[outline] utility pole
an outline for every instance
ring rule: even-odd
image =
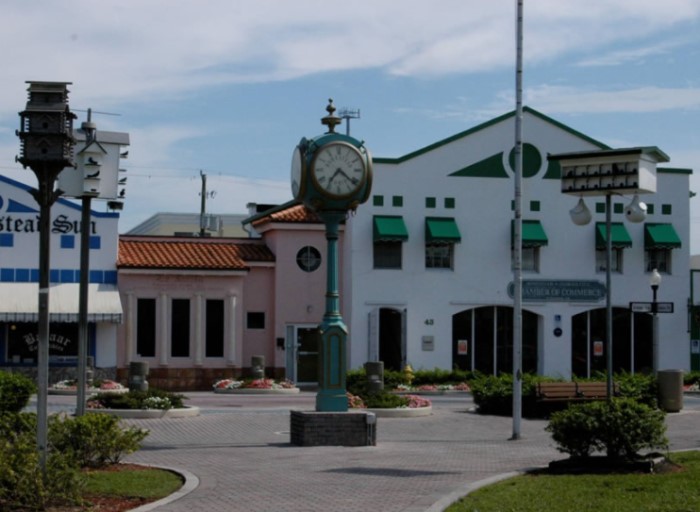
[[[200,237],[204,237],[205,235],[206,220],[205,216],[206,212],[206,199],[207,195],[206,186],[206,173],[205,175],[201,169],[200,174],[202,186],[200,196],[201,194],[201,200],[200,223]]]

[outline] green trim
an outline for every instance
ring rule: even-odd
[[[540,220],[522,220],[521,239],[521,244],[523,248],[539,247],[548,245],[548,239]],[[511,247],[514,247],[514,226],[514,221],[511,221]]]
[[[550,160],[546,171],[542,179],[555,179],[557,180],[561,178],[561,168],[560,163],[556,161]]]
[[[386,164],[398,164],[419,156],[445,145],[483,130],[508,119],[515,116],[515,111],[511,111],[479,125],[449,137],[397,158],[373,158],[373,163]],[[602,149],[611,149],[607,145],[569,127],[529,107],[525,106],[522,111],[532,115],[594,145]]]
[[[498,178],[509,178],[509,175],[503,164],[503,152],[484,159],[452,173],[447,176],[456,177],[475,177]]]
[[[373,216],[373,239],[375,242],[382,241],[404,241],[408,240],[408,232],[402,216]]]
[[[541,154],[537,147],[530,143],[524,143],[522,150],[522,178],[529,178],[537,175],[542,165],[543,161]],[[509,164],[512,170],[515,171],[515,147],[511,149],[509,156]]]
[[[666,162],[670,161],[668,155],[655,146],[645,146],[639,147],[624,148],[581,151],[557,154],[547,156],[551,160],[566,160],[574,158],[599,157],[624,156],[628,156],[641,154],[653,156],[657,162]]]
[[[425,220],[425,224],[426,242],[431,243],[457,243],[461,241],[461,235],[454,218],[449,218],[427,217]]]
[[[632,247],[632,240],[625,226],[621,221],[616,223],[611,223],[611,247],[617,249]],[[606,249],[606,223],[602,222],[597,222],[595,231],[596,247],[597,250]]]
[[[675,230],[672,224],[654,223],[647,223],[645,226],[645,249],[673,249],[682,247],[682,243]]]

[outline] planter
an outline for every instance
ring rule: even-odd
[[[192,406],[181,408],[164,410],[160,409],[86,409],[86,412],[92,413],[107,414],[122,418],[137,419],[179,418],[199,416],[200,412],[199,407]]]
[[[408,418],[428,416],[432,414],[432,405],[427,407],[411,408],[369,408],[364,410],[374,413],[377,417],[394,418]]]
[[[259,394],[264,395],[281,395],[298,394],[301,390],[297,388],[265,389],[251,388],[238,388],[234,389],[214,389],[214,393],[221,394],[228,394],[251,395]]]
[[[112,393],[117,394],[126,393],[130,390],[128,388],[120,389],[108,389],[90,388],[86,388],[86,394],[93,395],[101,393]],[[77,390],[68,388],[56,389],[48,388],[48,395],[67,396],[72,396],[77,395]]]

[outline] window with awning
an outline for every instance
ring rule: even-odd
[[[540,220],[522,220],[521,239],[523,249],[524,248],[536,248],[548,245],[548,239]],[[514,247],[515,226],[513,220],[511,223],[511,246]]]
[[[446,244],[459,243],[461,240],[461,235],[454,218],[445,218],[429,217],[425,219],[426,237],[426,243],[435,244]]]
[[[660,249],[673,249],[682,247],[682,243],[672,224],[656,223],[647,223],[645,226],[645,249],[651,250]]]
[[[632,240],[624,224],[620,222],[618,223],[611,223],[611,247],[614,249],[624,249],[632,246]],[[601,250],[606,249],[607,238],[606,233],[606,223],[602,222],[598,222],[596,225],[595,237],[596,249]]]
[[[373,221],[373,238],[374,242],[402,242],[408,240],[408,232],[402,216],[374,216]]]

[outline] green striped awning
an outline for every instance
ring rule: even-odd
[[[402,216],[373,216],[373,238],[375,242],[380,241],[406,241],[408,238],[408,232]]]
[[[521,239],[523,248],[539,247],[548,245],[548,238],[539,220],[522,220]],[[514,246],[513,242],[514,240],[514,220],[511,223],[511,246]]]
[[[624,224],[620,222],[611,223],[611,246],[615,249],[627,248],[632,246],[632,240]],[[606,223],[602,222],[598,222],[596,225],[595,235],[596,239],[596,249],[605,249],[607,240],[606,235]]]
[[[426,235],[426,242],[431,243],[457,243],[461,241],[461,235],[454,218],[445,218],[429,217],[425,219]]]
[[[680,248],[682,244],[681,241],[672,224],[663,224],[647,223],[645,226],[645,249],[669,249]]]

